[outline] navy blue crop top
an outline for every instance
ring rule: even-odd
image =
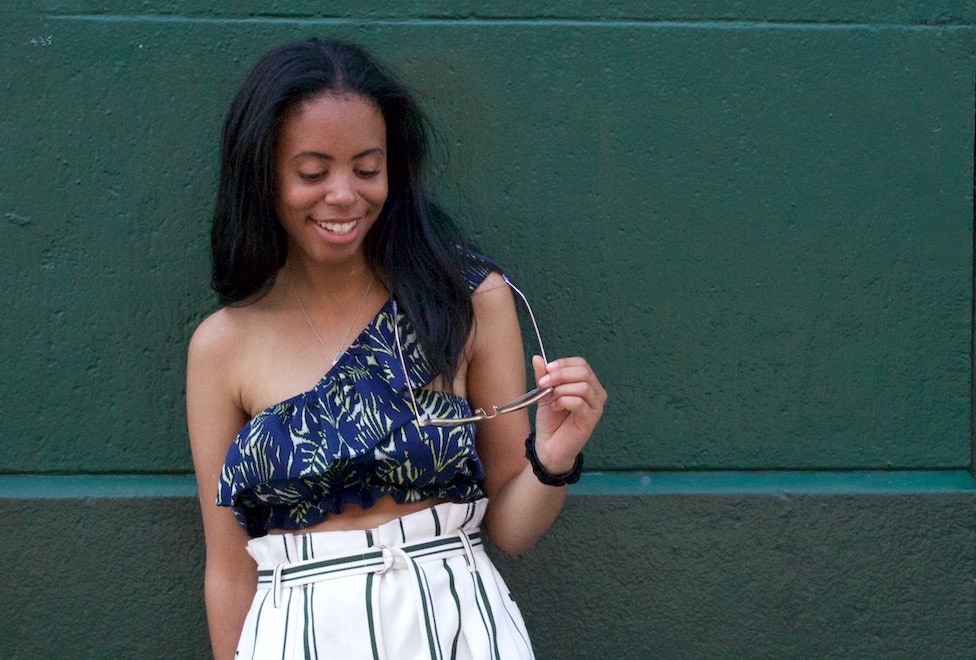
[[[341,357],[313,388],[261,411],[240,430],[230,447],[221,472],[217,505],[229,506],[251,537],[263,536],[270,529],[301,529],[320,522],[349,503],[368,508],[379,498],[390,494],[399,504],[433,498],[467,502],[483,497],[484,468],[476,452],[474,424],[447,428],[417,426],[394,341],[392,308],[389,300]],[[433,417],[469,416],[472,409],[462,397],[420,388],[434,379],[409,321],[401,314],[397,320],[406,365],[419,407]],[[486,278],[492,267],[479,263],[467,276],[472,291]]]

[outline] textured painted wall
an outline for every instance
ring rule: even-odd
[[[15,570],[0,580],[0,614],[18,633],[0,636],[0,657],[53,656],[59,640],[44,623],[45,612],[78,655],[195,656],[205,638],[199,596],[200,538],[185,475],[191,469],[183,419],[184,346],[195,325],[209,309],[207,240],[219,126],[234,89],[259,52],[285,40],[320,34],[356,39],[390,60],[417,89],[440,130],[437,190],[475,240],[501,260],[530,294],[551,351],[590,356],[612,394],[605,421],[588,449],[588,469],[621,472],[622,482],[590,472],[552,535],[525,557],[505,562],[544,657],[637,657],[654,650],[695,657],[739,650],[764,655],[916,655],[941,643],[945,657],[972,657],[976,649],[971,463],[973,170],[976,9],[971,2],[614,2],[405,2],[242,0],[229,9],[204,0],[6,0],[0,7],[0,370],[0,557]],[[887,470],[900,488],[860,480],[859,470]],[[783,494],[810,478],[821,486],[797,500]],[[153,487],[157,474],[175,475],[176,491]],[[759,489],[746,477],[765,470],[770,482]],[[655,487],[660,477],[681,482],[679,492]],[[67,484],[73,489],[65,501],[44,499]],[[128,572],[141,576],[136,587],[118,580]],[[109,542],[122,528],[132,544]]]
[[[925,24],[521,19],[341,20],[225,17],[206,2],[165,6],[189,14],[106,14],[55,1],[5,23],[0,209],[9,257],[1,263],[7,309],[2,328],[5,398],[16,412],[2,426],[3,467],[12,471],[178,471],[190,468],[182,435],[182,350],[190,330],[213,302],[207,291],[206,243],[218,126],[230,95],[257,53],[282,40],[323,33],[356,38],[387,56],[421,90],[440,128],[448,170],[440,190],[473,236],[512,269],[539,304],[544,330],[556,351],[591,355],[613,395],[606,422],[591,450],[591,465],[607,469],[965,467],[969,454],[973,33],[970,25]]]
[[[781,475],[763,485],[744,481],[704,493],[672,483],[647,488],[648,495],[583,495],[571,497],[562,518],[537,546],[520,558],[497,557],[498,565],[523,611],[540,660],[610,658],[617,660],[720,657],[971,658],[976,647],[976,582],[976,527],[971,482],[940,476],[910,482],[871,484],[866,477],[841,483],[821,476],[818,489]],[[206,658],[208,651],[200,582],[203,559],[196,502],[188,496],[121,497],[127,486],[117,484],[96,498],[14,499],[0,486],[0,521],[19,536],[0,543],[0,562],[9,569],[0,576],[0,610],[4,623],[0,652],[2,658]]]

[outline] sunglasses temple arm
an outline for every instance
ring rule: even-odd
[[[503,280],[515,291],[522,300],[526,307],[533,325],[534,330],[542,358],[548,365],[548,361],[537,322],[530,304],[525,296],[517,286],[503,273],[502,276]]]
[[[424,426],[425,422],[420,417],[419,410],[406,366],[399,334],[398,325],[398,310],[396,300],[392,300],[393,322],[393,327],[397,352],[399,360],[404,376],[406,388],[409,394],[416,420],[420,426]]]

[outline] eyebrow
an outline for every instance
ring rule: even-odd
[[[312,151],[304,151],[297,154],[291,159],[292,161],[307,157],[312,157],[330,161],[335,160],[333,156],[322,152]],[[381,147],[372,147],[356,154],[352,157],[352,160],[357,160],[364,157],[372,155],[384,155],[385,153]]]

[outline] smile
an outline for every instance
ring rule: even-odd
[[[358,220],[359,219],[340,223],[319,221],[315,221],[318,226],[330,232],[337,234],[346,234],[352,231],[356,227]]]

